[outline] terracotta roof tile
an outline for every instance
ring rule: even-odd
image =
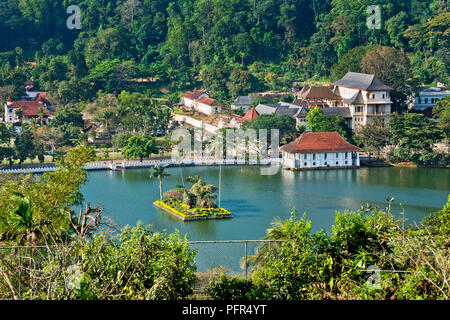
[[[193,92],[189,91],[183,94],[182,97],[192,100],[198,99],[201,95],[206,93],[205,91],[201,90],[196,90],[196,88]]]
[[[304,87],[301,91],[297,93],[297,98],[301,100],[313,101],[324,100],[342,100],[342,98],[331,90],[329,87],[325,86],[318,86],[316,87]]]
[[[49,115],[49,111],[40,103],[36,101],[13,101],[8,107],[8,108],[15,109],[21,109],[24,111],[24,115],[25,117],[29,117],[38,116],[38,112],[40,108],[44,108],[44,115]]]
[[[304,133],[298,138],[294,141],[280,148],[282,151],[290,153],[315,153],[338,152],[359,152],[363,150],[351,144],[346,141],[336,132],[311,132],[309,133]]]
[[[202,98],[198,100],[198,103],[200,103],[211,106],[214,104],[215,104],[216,100],[211,98],[206,97],[202,97]]]
[[[240,122],[251,121],[256,119],[259,115],[259,113],[253,108],[251,108],[246,114],[246,115],[239,119],[237,120]]]

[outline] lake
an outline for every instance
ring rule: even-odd
[[[86,198],[92,205],[101,204],[106,208],[104,212],[120,225],[135,225],[139,221],[145,224],[152,224],[155,231],[167,230],[170,234],[177,229],[183,234],[189,233],[189,240],[227,240],[260,239],[264,237],[267,229],[275,218],[287,219],[293,207],[301,214],[306,213],[307,219],[311,220],[314,233],[323,229],[330,231],[333,224],[336,211],[355,210],[367,203],[384,209],[387,205],[387,197],[395,198],[392,212],[399,217],[403,207],[408,224],[421,221],[423,217],[442,208],[448,197],[450,186],[450,169],[408,168],[369,168],[307,171],[295,172],[281,170],[274,176],[265,176],[260,174],[260,166],[223,166],[222,171],[222,189],[221,206],[232,212],[234,219],[187,222],[182,222],[155,208],[152,203],[159,198],[159,181],[149,179],[150,169],[136,169],[121,171],[104,171],[90,172],[88,183],[81,189]],[[219,167],[196,167],[166,168],[171,175],[163,180],[163,186],[165,191],[173,188],[191,175],[199,175],[208,183],[218,186],[219,178]]]
[[[182,235],[188,234],[189,240],[250,240],[261,239],[266,235],[266,230],[276,218],[287,219],[294,207],[300,215],[306,212],[306,218],[311,220],[313,233],[324,229],[330,232],[334,221],[336,211],[356,210],[367,203],[382,208],[386,208],[388,196],[395,198],[392,213],[399,217],[403,209],[408,224],[419,223],[424,216],[441,209],[447,200],[450,187],[450,169],[406,168],[372,168],[324,170],[293,172],[281,169],[275,176],[265,176],[260,174],[260,166],[223,166],[222,171],[222,189],[221,206],[232,212],[234,219],[182,222],[154,207],[153,202],[159,198],[159,181],[149,179],[150,169],[136,169],[121,171],[98,171],[89,173],[89,182],[81,189],[86,199],[93,205],[99,204],[105,207],[105,214],[111,217],[119,225],[135,225],[139,222],[153,225],[153,230],[171,233],[178,229]],[[245,245],[241,243],[215,244],[191,244],[197,250],[196,263],[199,273],[218,267],[224,267],[234,273],[243,273],[240,261],[245,255]],[[199,175],[208,183],[218,186],[219,180],[219,167],[196,167],[166,168],[171,175],[163,180],[163,186],[166,191],[173,188],[191,175]],[[249,255],[254,254],[257,243],[249,243],[246,248]]]

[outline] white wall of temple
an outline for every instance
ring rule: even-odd
[[[303,168],[314,168],[337,167],[343,167],[360,166],[359,152],[354,152],[320,153],[314,153],[302,154],[298,153],[294,154],[292,153],[282,152],[282,164],[290,168],[300,169]]]

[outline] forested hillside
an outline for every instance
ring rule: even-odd
[[[293,81],[334,81],[350,70],[373,73],[400,92],[404,92],[405,84],[429,84],[448,81],[449,67],[449,30],[450,14],[447,1],[439,0],[111,0],[1,0],[0,7],[0,74],[1,99],[8,95],[19,96],[26,80],[33,76],[35,85],[46,91],[62,104],[84,101],[96,97],[97,91],[118,92],[131,86],[161,94],[160,89],[174,100],[177,91],[195,87],[205,87],[218,100],[228,100],[237,95],[257,90],[287,90]],[[66,23],[70,15],[65,10],[71,5],[77,5],[81,10],[81,30],[69,30]],[[370,15],[366,9],[371,5],[379,5],[381,10],[381,29],[368,29],[367,22]],[[37,62],[33,68],[28,62]]]

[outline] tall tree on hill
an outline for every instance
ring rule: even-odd
[[[28,158],[32,158],[34,155],[34,150],[33,137],[32,133],[29,129],[23,128],[21,132],[17,137],[15,141],[15,146],[16,156],[18,160],[19,158],[19,164],[22,164],[24,160]]]
[[[394,90],[391,94],[391,99],[393,102],[392,111],[405,111],[407,107],[406,102],[407,96],[413,92],[408,85],[409,81],[412,76],[410,62],[406,55],[403,51],[389,47],[377,47],[368,51],[361,61],[361,69],[363,73],[374,74],[385,84],[392,87]]]
[[[364,147],[362,148],[369,153],[369,160],[371,160],[371,155],[374,153],[379,155],[381,149],[386,146],[389,140],[390,133],[388,128],[384,126],[382,121],[376,118],[371,124],[367,124],[358,130],[355,135],[355,141]]]

